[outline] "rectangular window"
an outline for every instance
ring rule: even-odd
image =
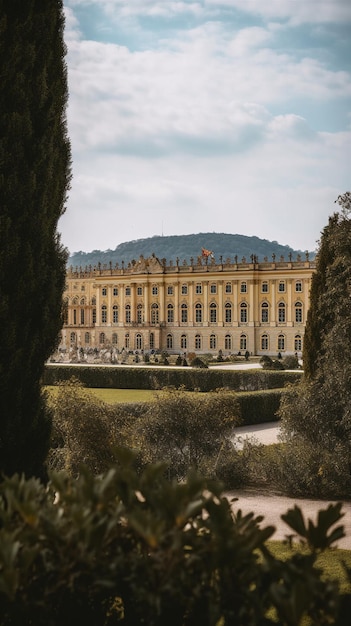
[[[127,288],[126,286],[125,293],[126,296],[130,296],[131,294],[131,289],[129,286]]]
[[[262,287],[261,289],[262,293],[268,293],[268,284],[267,282],[263,282],[261,287]]]
[[[167,294],[169,295],[173,295],[173,286],[168,286],[167,289]]]
[[[232,287],[231,283],[226,283],[225,289],[225,293],[228,294],[232,293]]]
[[[278,287],[278,291],[281,292],[285,292],[285,283],[284,281],[280,281]]]
[[[143,292],[142,287],[138,286],[140,287],[137,287],[137,294],[138,296],[142,296]]]
[[[80,312],[80,322],[83,326],[85,322],[85,313],[84,309],[81,309]]]
[[[107,296],[107,289],[108,288],[104,287],[102,289],[102,296]]]
[[[216,284],[211,284],[210,289],[210,293],[212,294],[216,294],[217,292],[217,288]]]
[[[158,287],[154,285],[152,288],[152,295],[158,295]]]
[[[118,296],[118,289],[119,288],[115,287],[113,289],[113,296]]]
[[[182,295],[187,295],[188,291],[187,285],[182,285],[181,290]]]
[[[296,292],[302,292],[302,283],[299,281],[297,281],[295,285],[295,288]]]
[[[196,284],[196,286],[195,290],[196,294],[201,294],[202,292],[202,285],[200,284]]]
[[[243,293],[247,293],[247,284],[246,282],[242,282],[240,286],[240,292]]]

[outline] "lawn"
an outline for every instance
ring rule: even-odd
[[[126,403],[130,403],[149,402],[153,400],[155,395],[155,392],[151,390],[119,389],[92,388],[88,390],[100,399],[109,404]],[[44,388],[50,393],[55,393],[58,388],[54,386],[48,386]]]

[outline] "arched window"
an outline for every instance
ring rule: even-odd
[[[295,351],[301,351],[302,349],[302,339],[301,335],[296,335],[294,339],[294,347]]]
[[[243,323],[247,323],[248,316],[247,313],[247,308],[248,308],[246,303],[241,303],[240,306],[240,322]]]
[[[85,344],[90,344],[90,334],[91,333],[87,332],[85,334]]]
[[[199,303],[198,302],[195,306],[195,322],[197,323],[201,323],[202,321],[202,305]]]
[[[180,345],[181,349],[187,349],[187,337],[184,333],[182,336],[181,334],[181,338]]]
[[[137,333],[135,337],[135,349],[140,350],[142,349],[142,335],[139,333]]]
[[[125,319],[126,323],[130,323],[131,321],[131,307],[128,303],[125,307]]]
[[[227,334],[226,336],[225,334],[225,349],[227,350],[231,350],[232,348],[232,339],[231,335]]]
[[[263,334],[261,337],[261,350],[268,350],[269,345],[268,336],[267,334]]]
[[[181,306],[181,322],[183,323],[187,323],[188,319],[188,312],[187,305],[183,303]]]
[[[227,323],[231,323],[232,321],[232,307],[231,303],[226,303],[225,306],[225,322]]]
[[[113,322],[114,324],[118,323],[118,307],[119,306],[115,305],[113,307]]]
[[[168,333],[166,339],[166,345],[167,349],[172,349],[173,347],[173,338],[172,334]]]
[[[278,335],[278,351],[285,350],[285,336],[283,334],[279,334],[281,335]]]
[[[302,323],[303,319],[302,308],[302,303],[300,302],[296,302],[295,305],[295,322],[298,323]]]
[[[283,302],[279,302],[278,307],[278,322],[281,323],[285,323],[286,319],[286,310],[285,303]]]
[[[196,336],[195,334],[195,348],[196,350],[200,350],[201,348],[201,337],[198,333]]]
[[[172,304],[168,304],[167,309],[167,322],[169,323],[173,323],[174,321],[174,309]]]
[[[216,336],[213,334],[211,334],[210,337],[210,349],[216,349],[217,343]]]
[[[102,346],[105,342],[105,333],[103,332],[101,332],[99,336],[99,342]]]
[[[138,304],[137,307],[137,323],[140,324],[143,322],[143,308],[142,304]]]
[[[118,343],[118,338],[117,333],[113,333],[112,336],[112,343],[113,345],[117,345]]]
[[[240,337],[240,350],[246,350],[247,348],[247,336],[244,334],[243,333]]]
[[[215,303],[211,303],[210,306],[210,322],[212,323],[216,323],[217,321],[217,306]]]
[[[101,322],[103,323],[107,323],[107,307],[106,305],[102,305],[101,310]]]
[[[268,323],[269,321],[269,306],[267,302],[263,302],[261,305],[261,322],[264,323]]]
[[[71,344],[75,344],[76,342],[76,334],[75,332],[71,332],[70,335],[70,342]]]
[[[159,312],[158,305],[157,303],[153,303],[151,306],[151,323],[154,324],[158,324],[159,320]]]
[[[129,333],[126,333],[125,336],[125,348],[128,349],[129,349],[130,345],[130,338]]]

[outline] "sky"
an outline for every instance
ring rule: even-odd
[[[302,250],[314,250],[329,216],[338,208],[334,200],[351,187],[351,0],[64,0],[69,97],[66,118],[72,151],[72,181],[65,214],[58,223],[62,241],[70,252],[114,249],[123,242],[155,236],[215,232],[257,236]]]

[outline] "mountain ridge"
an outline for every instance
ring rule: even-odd
[[[96,250],[89,252],[78,251],[70,255],[68,261],[68,266],[94,266],[100,264],[128,263],[134,260],[138,260],[141,256],[148,258],[153,254],[160,259],[165,258],[167,262],[179,260],[189,262],[191,258],[196,259],[200,256],[202,248],[212,251],[216,260],[236,257],[240,260],[244,257],[248,259],[254,254],[260,262],[275,255],[278,259],[282,256],[287,259],[291,256],[294,260],[299,255],[305,255],[306,251],[296,250],[287,245],[280,244],[276,241],[271,241],[254,236],[224,233],[198,233],[187,235],[173,235],[165,236],[161,235],[120,243],[114,250],[110,249],[104,251]],[[315,253],[308,251],[309,257],[314,259]]]

